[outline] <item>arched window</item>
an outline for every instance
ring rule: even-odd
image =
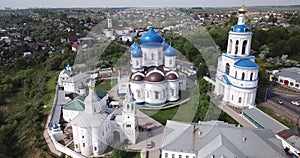
[[[230,70],[230,66],[229,63],[226,63],[226,67],[225,72],[227,74],[229,74]]]
[[[237,71],[235,71],[235,78],[237,78]]]
[[[247,40],[244,40],[243,42],[242,51],[242,55],[245,55],[246,52]]]
[[[240,79],[244,80],[245,78],[245,73],[243,72],[242,74],[242,78]]]
[[[136,60],[136,66],[140,65],[139,64],[138,60]]]
[[[155,99],[159,99],[159,92],[158,91],[154,91],[154,93]]]
[[[152,53],[151,56],[151,60],[154,60],[154,53]]]
[[[146,54],[142,54],[144,55],[144,60],[146,60]]]
[[[254,80],[253,79],[253,73],[251,73],[250,76],[250,81]]]
[[[235,47],[235,54],[239,53],[238,52],[238,48],[239,42],[237,39]]]
[[[140,90],[136,90],[137,93],[137,97],[140,98],[141,98],[141,91]]]
[[[175,89],[172,88],[171,91],[171,96],[175,96]]]
[[[127,106],[128,111],[130,108],[128,103]]]
[[[172,63],[172,59],[170,59],[169,62],[170,66]]]
[[[149,91],[146,91],[147,95],[147,98],[149,98]]]
[[[159,51],[158,54],[159,59],[161,59],[161,53]]]
[[[230,39],[229,42],[228,49],[228,53],[231,54],[232,48],[232,39]]]
[[[242,101],[242,98],[240,96],[238,102],[239,103],[243,102]]]

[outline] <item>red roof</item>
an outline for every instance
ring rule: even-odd
[[[287,139],[293,135],[289,130],[284,130],[280,132],[279,131],[278,136],[279,136],[283,138],[283,139]]]

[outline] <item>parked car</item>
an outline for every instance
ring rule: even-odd
[[[298,106],[300,106],[300,103],[297,101],[291,101],[291,104]]]
[[[152,136],[152,130],[150,129],[148,129],[147,136],[150,137]]]
[[[284,104],[283,103],[280,99],[276,99],[276,102],[280,104]]]
[[[151,140],[147,140],[146,142],[147,146],[147,148],[152,148],[152,141]]]

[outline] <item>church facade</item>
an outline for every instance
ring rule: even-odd
[[[258,74],[259,66],[255,62],[255,57],[250,54],[251,46],[251,42],[252,34],[251,27],[245,24],[246,20],[246,15],[247,10],[243,7],[244,8],[239,9],[238,23],[232,27],[229,33],[228,41],[227,52],[223,53],[218,59],[218,64],[216,77],[215,94],[223,96],[223,102],[232,106],[241,108],[248,107],[255,105],[256,92],[258,87]]]
[[[147,33],[144,34],[140,39],[141,44],[140,45],[135,42],[130,46],[131,56],[131,73],[128,78],[129,82],[128,88],[129,87],[133,95],[136,104],[139,105],[155,106],[159,106],[163,105],[168,102],[177,102],[180,98],[179,92],[180,94],[181,87],[185,87],[186,82],[182,81],[186,79],[185,77],[181,77],[185,74],[178,74],[176,66],[176,50],[164,40],[160,34],[156,33],[154,29],[150,27]],[[118,83],[121,85],[123,83]]]

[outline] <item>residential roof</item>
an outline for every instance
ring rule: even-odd
[[[281,76],[287,77],[291,78],[295,80],[299,83],[300,83],[300,68],[294,67],[290,67],[292,68],[287,68],[275,73],[274,76],[278,77]]]
[[[243,115],[245,115],[245,114],[252,119],[254,119],[251,122],[255,121],[256,122],[265,129],[270,129],[274,132],[272,133],[277,133],[281,131],[289,128],[279,122],[271,117],[260,110],[256,108],[249,108],[251,109],[246,109],[242,111]]]
[[[277,139],[274,135],[271,130],[262,129],[256,128],[239,128],[229,124],[219,121],[213,121],[194,123],[188,123],[172,121],[168,120],[166,126],[164,130],[161,148],[162,150],[183,152],[188,153],[193,153],[197,155],[202,158],[211,157],[214,155],[216,157],[279,157],[285,157],[285,153],[281,144],[281,141]]]

